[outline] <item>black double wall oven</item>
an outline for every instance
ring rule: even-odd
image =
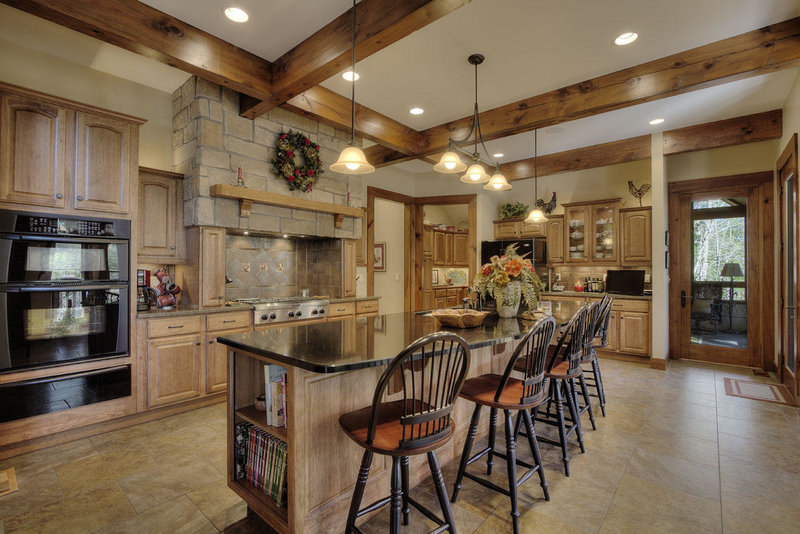
[[[63,365],[127,355],[129,351],[129,255],[130,221],[53,215],[0,210],[0,374],[10,374],[27,370],[52,369],[52,374],[37,372],[35,379],[9,382],[0,386],[0,422],[51,412],[131,395],[130,365],[96,369],[82,373],[64,374],[58,368]]]

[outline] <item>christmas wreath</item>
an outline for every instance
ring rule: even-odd
[[[316,181],[318,176],[323,173],[322,163],[319,156],[319,145],[312,143],[310,139],[300,132],[291,131],[280,133],[276,142],[276,155],[272,160],[274,170],[278,177],[284,179],[288,184],[290,188],[306,192],[310,192]],[[303,165],[298,167],[295,157],[301,157]]]

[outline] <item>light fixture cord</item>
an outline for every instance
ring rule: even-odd
[[[534,160],[534,169],[535,187],[534,210],[536,207],[536,203],[538,199],[538,129],[534,131],[534,153],[535,151]]]
[[[479,129],[478,114],[479,116],[478,109],[478,65],[476,62],[474,65],[475,70],[475,74],[474,79],[475,79],[474,86],[475,99],[474,106],[474,113],[473,126],[478,125]],[[477,155],[478,132],[476,130],[475,134],[474,145],[474,153]]]
[[[353,0],[352,27],[352,71],[351,94],[351,138],[350,145],[354,146],[354,131],[355,109],[355,78],[356,74],[355,69],[356,24],[356,0]]]

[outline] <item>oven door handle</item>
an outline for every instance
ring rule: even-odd
[[[58,380],[79,378],[83,378],[115,371],[123,370],[130,365],[117,365],[117,366],[95,369],[79,372],[61,374],[49,375],[45,377],[28,379],[24,380],[4,382],[0,384],[0,386],[13,386],[32,385],[52,382]]]
[[[78,236],[66,234],[62,235],[33,235],[14,234],[0,233],[0,239],[5,239],[15,241],[61,242],[97,244],[118,244],[129,240],[125,238],[93,237],[91,236]]]
[[[128,287],[128,283],[115,283],[113,284],[82,284],[58,286],[33,286],[11,287],[4,287],[0,286],[0,292],[17,293],[55,292],[59,291],[80,290],[91,290],[114,289],[124,289]]]

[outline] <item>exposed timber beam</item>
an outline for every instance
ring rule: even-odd
[[[800,65],[800,17],[798,17],[683,52],[652,61],[489,110],[479,114],[484,140],[491,140],[635,105]],[[463,138],[468,131],[473,117],[469,116],[421,131],[429,141],[425,155],[446,149],[450,138]],[[368,159],[387,165],[405,158],[385,147],[371,147],[366,152]]]
[[[672,155],[680,153],[743,144],[780,138],[782,134],[782,109],[723,120],[664,132],[664,155]],[[538,176],[545,176],[562,172],[580,170],[651,158],[651,139],[649,135],[635,137],[551,154],[538,156]],[[501,164],[500,171],[510,180],[534,178],[534,157],[520,160]]]
[[[279,58],[272,64],[272,93],[269,99],[258,101],[247,99],[239,109],[242,115],[249,118],[254,118],[312,88],[350,66],[352,55],[352,12],[351,8]],[[398,41],[466,4],[469,0],[361,0],[356,9],[357,18],[355,55],[358,62]]]
[[[271,94],[271,63],[265,60],[136,0],[0,0],[2,3],[114,45],[161,62],[233,90],[261,99],[268,99]]]

